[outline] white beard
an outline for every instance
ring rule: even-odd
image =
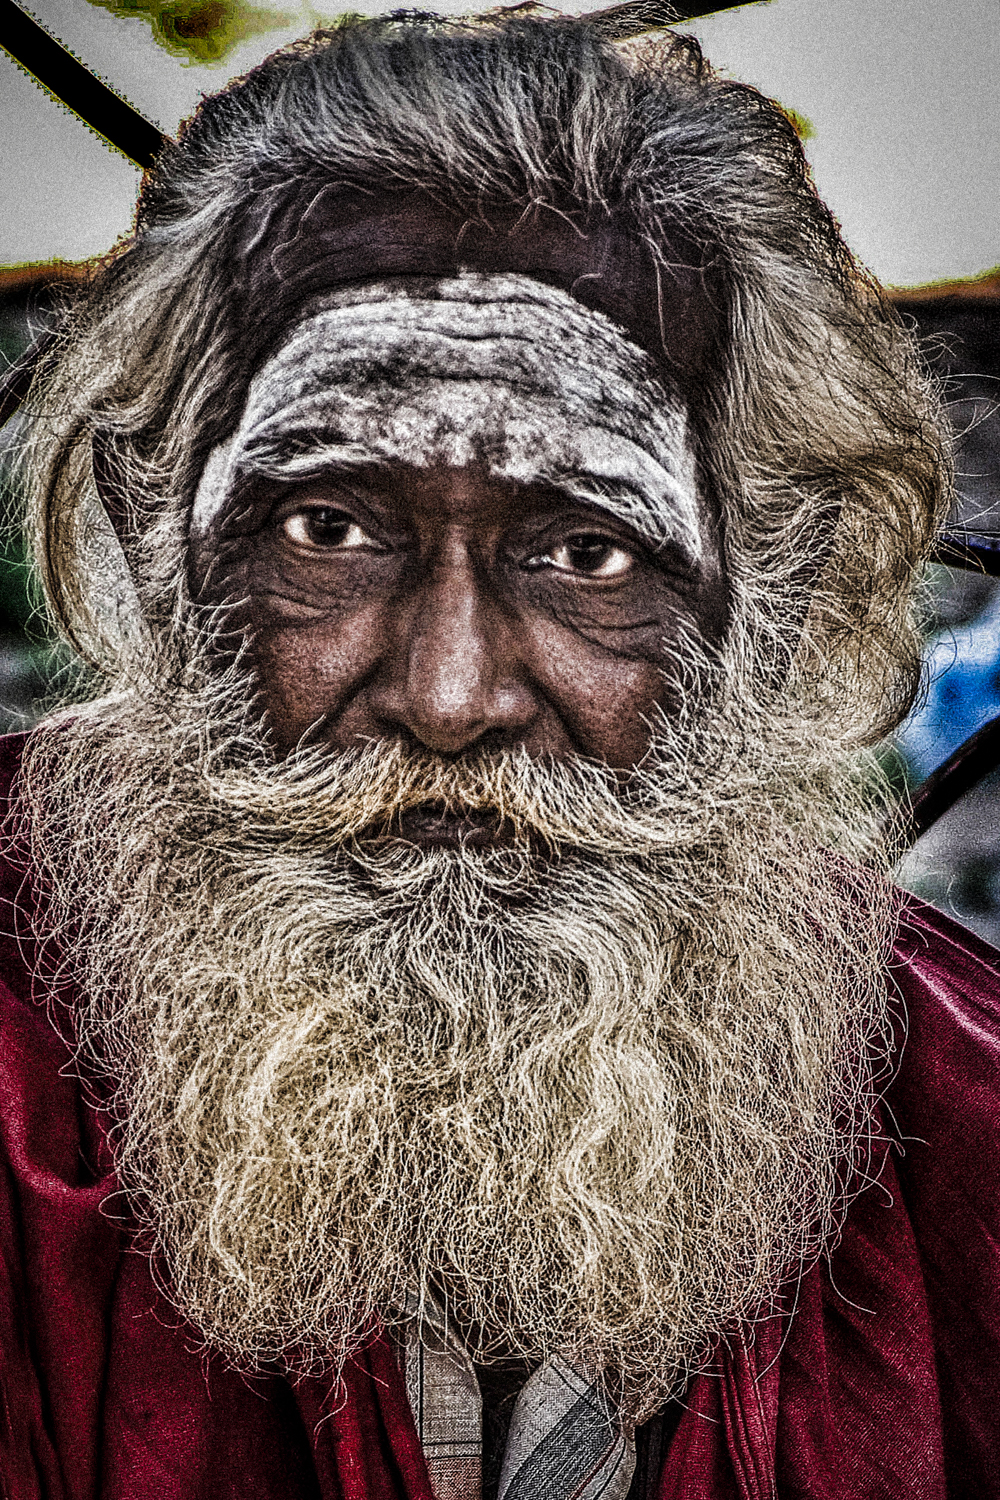
[[[62,943],[80,988],[72,1007],[84,1062],[115,1082],[117,1171],[178,1309],[240,1367],[337,1368],[373,1327],[399,1317],[408,1295],[436,1288],[462,1326],[475,1358],[562,1356],[613,1371],[625,1408],[641,1418],[676,1390],[729,1327],[760,1309],[838,1227],[850,1172],[864,1152],[874,1073],[887,1049],[888,1005],[882,973],[896,910],[886,881],[819,853],[748,773],[736,796],[719,793],[734,764],[717,757],[715,791],[665,752],[628,798],[594,767],[544,768],[518,754],[465,766],[409,757],[396,746],[260,771],[217,771],[212,759],[168,746],[162,722],[133,707],[97,728],[83,720],[39,737],[26,762],[24,804],[53,895],[39,930]],[[427,851],[370,837],[372,824],[425,797],[503,809],[516,833],[509,849]]]

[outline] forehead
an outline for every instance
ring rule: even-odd
[[[237,431],[210,458],[194,505],[194,530],[203,534],[217,526],[227,507],[256,478],[295,484],[327,471],[403,463],[411,467],[481,468],[493,478],[526,485],[548,483],[618,515],[655,547],[672,541],[698,562],[701,546],[700,501],[687,410],[678,392],[664,384],[650,358],[605,317],[580,306],[568,293],[523,276],[466,274],[453,278],[396,280],[338,290],[308,308],[254,380]]]
[[[388,278],[452,277],[464,270],[490,276],[515,273],[568,292],[580,306],[601,312],[686,388],[698,384],[713,364],[720,333],[720,297],[702,251],[677,227],[653,249],[647,237],[624,213],[597,206],[589,209],[478,203],[472,213],[446,206],[421,192],[357,193],[335,182],[316,192],[315,186],[278,186],[250,205],[234,246],[238,277],[234,291],[242,300],[245,345],[255,363],[297,317],[306,301],[331,289]]]

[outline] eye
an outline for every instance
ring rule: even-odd
[[[592,578],[609,579],[625,575],[635,565],[632,553],[601,533],[581,532],[570,536],[546,552],[530,559],[529,567],[549,567],[561,572],[576,572]]]
[[[300,507],[287,515],[281,523],[281,530],[288,540],[299,546],[315,549],[343,551],[376,546],[372,538],[362,529],[348,512],[333,506],[318,504]]]

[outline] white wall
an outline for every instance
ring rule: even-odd
[[[820,190],[836,213],[853,248],[885,282],[901,285],[972,274],[1000,263],[1000,2],[994,0],[773,0],[769,4],[747,5],[688,25],[717,66],[760,87],[811,120],[816,134],[806,145]],[[82,257],[109,248],[129,227],[140,174],[76,122],[0,54],[0,263]],[[34,14],[159,126],[171,132],[201,97],[310,24],[303,9],[295,28],[244,45],[219,68],[187,65],[157,47],[144,20],[117,18],[83,0],[34,0]],[[438,0],[440,10],[467,10],[467,0]],[[392,6],[353,2],[351,8],[378,11]]]

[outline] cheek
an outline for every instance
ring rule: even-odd
[[[590,673],[589,677],[565,680],[556,684],[561,691],[563,718],[572,724],[575,739],[585,754],[601,760],[616,768],[628,769],[642,759],[650,745],[650,724],[654,719],[663,691],[662,677],[655,669],[631,663],[615,665],[610,671]]]
[[[275,566],[270,549],[258,543],[253,549],[236,543],[216,574],[214,593],[217,599],[244,600],[230,609],[236,637],[250,641],[250,654],[261,702],[279,750],[286,753],[321,721],[334,721],[358,692],[383,651],[386,621],[385,589],[362,568],[341,568],[320,587],[308,568],[292,574]]]
[[[668,706],[668,690],[662,669],[663,656],[653,650],[641,653],[615,649],[549,623],[539,624],[526,634],[525,662],[537,692],[546,699],[579,753],[603,761],[617,769],[627,769],[640,761],[649,748],[651,727],[661,706]]]
[[[685,643],[701,640],[711,649],[712,644],[698,601],[685,601],[666,585],[657,591],[647,588],[631,607],[602,603],[600,596],[585,596],[582,602],[553,590],[544,607],[524,611],[526,658],[533,676],[569,729],[577,749],[618,769],[632,767],[646,755],[660,714],[674,715],[681,706],[681,663],[691,656]]]
[[[346,621],[319,620],[292,622],[287,619],[278,620],[256,600],[252,656],[264,706],[280,750],[288,751],[320,720],[339,720],[377,661],[375,622],[361,615]]]

